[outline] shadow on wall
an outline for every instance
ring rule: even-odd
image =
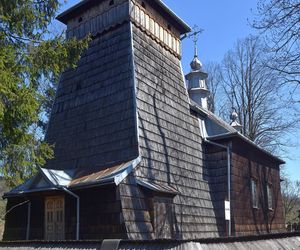
[[[224,237],[227,236],[225,217],[225,207],[224,202],[227,196],[227,156],[226,151],[208,144],[204,144],[204,168],[203,179],[207,181],[209,185],[210,195],[212,199],[212,203],[214,212],[216,217],[217,227],[218,232],[220,237]]]
[[[175,158],[177,163],[175,164],[180,167],[179,162],[179,160],[178,151],[171,148],[167,146],[166,137],[161,125],[160,118],[158,112],[156,101],[157,101],[156,97],[156,93],[152,96],[154,111],[156,120],[156,124],[159,131],[160,136],[162,140],[163,146],[163,151],[165,159],[165,162],[167,174],[167,181],[168,185],[173,186],[171,180],[171,171],[169,159],[170,155],[173,154],[173,158]],[[174,225],[173,239],[174,237],[177,239],[182,239],[182,235],[181,228],[182,228],[183,206],[182,207],[183,202],[181,196],[177,194],[177,197],[179,200],[180,207],[176,206],[179,208],[180,214],[180,221],[178,221],[176,214],[176,209],[174,208],[172,212],[172,216]],[[173,176],[173,181],[176,182],[176,178],[177,177]],[[175,183],[175,187],[178,191],[178,188],[176,184]],[[180,171],[182,171],[183,170],[179,167]],[[180,175],[183,176],[182,172]],[[173,147],[176,148],[176,146]]]
[[[253,207],[252,195],[251,186],[251,181],[253,177],[257,178],[257,182],[258,184],[257,188],[260,189],[261,189],[259,183],[260,185],[260,180],[259,175],[257,175],[256,169],[252,167],[251,161],[248,158],[248,170],[249,174],[248,185],[250,188],[251,206],[251,211],[253,223],[255,227],[256,233],[259,234],[260,234],[260,231],[258,225],[258,211],[259,213],[258,209],[254,208]],[[260,200],[261,194],[259,198],[258,196],[259,206],[261,203],[261,198]]]
[[[149,101],[151,101],[147,104],[153,108],[152,114],[154,118],[152,122],[150,120],[151,126],[155,126],[154,130],[157,131],[157,136],[153,138],[151,137],[153,133],[147,131],[149,117],[142,117],[147,115],[142,112],[138,112],[141,131],[141,136],[143,137],[146,149],[145,150],[147,161],[147,178],[154,181],[158,179],[157,175],[159,171],[159,180],[165,182],[169,185],[172,186],[178,190],[176,186],[176,176],[171,174],[171,167],[170,156],[172,160],[177,161],[179,167],[179,155],[175,145],[173,150],[171,146],[172,141],[168,137],[166,127],[162,124],[162,120],[167,120],[164,116],[164,110],[159,109],[164,103],[163,99],[165,90],[164,87],[165,84],[163,79],[166,73],[162,67],[157,69],[156,75],[157,73],[155,84],[153,87],[153,92],[149,93]],[[182,221],[182,203],[180,195],[177,195],[176,199],[180,201],[173,205],[173,212],[172,216],[174,225],[174,233],[172,238],[180,239],[182,238],[181,227],[179,220]],[[158,159],[153,159],[156,150],[159,150],[159,154],[161,155],[163,164],[159,165],[164,169],[157,170],[153,165]],[[160,88],[163,93],[159,92]],[[158,137],[160,141],[156,141]],[[155,144],[159,144],[157,148]]]

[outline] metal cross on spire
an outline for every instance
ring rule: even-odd
[[[194,25],[194,26],[191,33],[188,37],[190,38],[193,37],[194,47],[194,56],[197,57],[198,57],[198,50],[197,46],[199,37],[199,34],[203,32],[205,30],[200,28],[196,25]]]

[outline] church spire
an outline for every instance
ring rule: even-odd
[[[189,35],[189,37],[193,37],[194,47],[194,57],[190,65],[192,71],[196,71],[201,70],[202,66],[202,64],[198,57],[198,44],[199,34],[203,32],[203,29],[200,29],[196,24],[193,28],[193,33]]]
[[[199,34],[203,32],[203,30],[199,28],[197,27],[199,26],[194,26],[193,31],[189,36],[189,39],[193,37],[194,49],[194,57],[190,65],[191,67],[191,72],[185,76],[185,77],[188,82],[188,92],[191,100],[195,102],[201,107],[205,109],[208,109],[208,103],[207,99],[210,94],[209,90],[207,89],[206,80],[208,76],[202,69],[202,64],[198,57],[198,47],[197,49]]]
[[[239,117],[237,112],[235,108],[233,106],[232,108],[232,112],[230,116],[231,121],[230,125],[234,128],[239,132],[241,132],[243,127],[238,121],[238,119]]]

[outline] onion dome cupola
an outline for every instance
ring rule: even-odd
[[[233,106],[232,111],[232,112],[230,116],[231,121],[230,125],[234,128],[239,132],[241,132],[243,127],[238,121],[238,114],[235,108]]]
[[[187,81],[187,86],[190,99],[191,99],[195,102],[201,107],[205,109],[208,109],[208,98],[210,94],[206,84],[206,80],[208,76],[209,75],[205,72],[204,72],[202,68],[202,64],[198,57],[197,43],[198,39],[198,34],[202,31],[196,31],[191,35],[194,36],[194,57],[190,65],[191,67],[191,71],[184,77]]]

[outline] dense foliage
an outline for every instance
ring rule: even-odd
[[[32,175],[38,167],[42,166],[48,158],[52,158],[53,150],[53,145],[49,145],[43,141],[43,136],[56,86],[60,73],[67,68],[75,66],[83,50],[87,47],[88,39],[81,41],[73,39],[66,41],[62,34],[58,35],[51,34],[47,29],[52,21],[59,7],[59,0],[0,0],[0,7],[0,167],[0,171],[11,186],[17,185]]]

